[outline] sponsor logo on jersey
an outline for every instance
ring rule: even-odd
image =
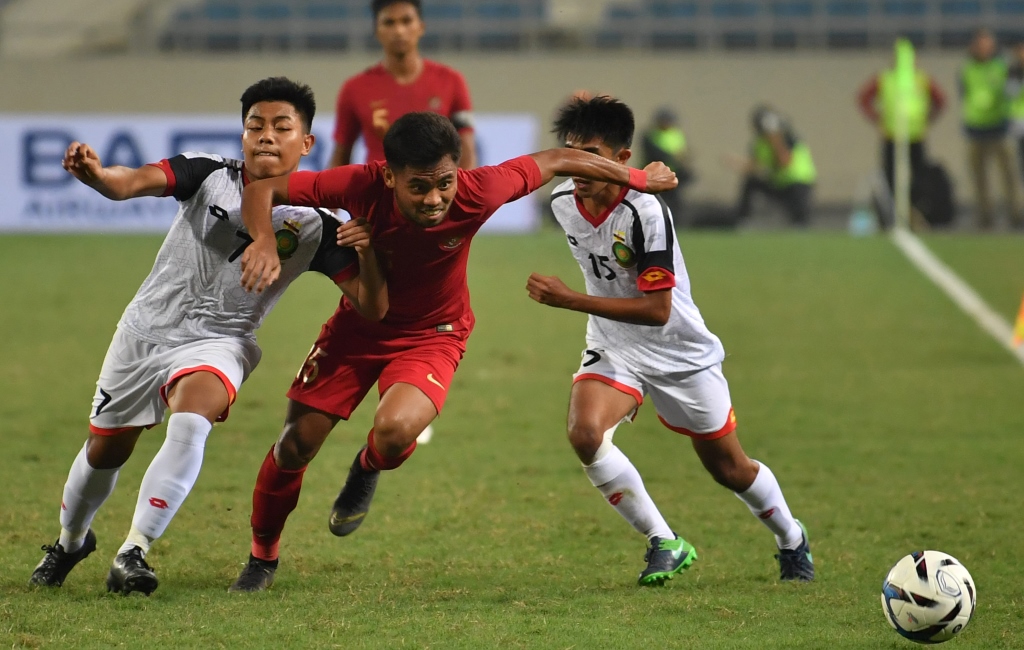
[[[429,99],[428,105],[430,109],[435,111],[440,109],[442,103],[440,97],[434,96]]]
[[[633,268],[636,264],[636,256],[633,250],[624,243],[624,234],[620,241],[620,233],[616,232],[614,236],[615,240],[612,245],[612,253],[615,260],[620,267],[625,268]]]
[[[453,236],[441,242],[439,245],[440,248],[447,251],[451,251],[459,248],[464,241],[464,237],[460,236]]]
[[[293,256],[298,249],[299,243],[298,233],[302,227],[299,223],[287,218],[284,222],[284,227],[276,232],[277,250],[280,260],[286,260]]]
[[[436,332],[441,333],[446,333],[455,331],[453,325],[449,324],[444,324],[436,326]]]
[[[654,283],[662,280],[668,277],[666,273],[659,269],[651,269],[643,274],[641,277],[647,282]]]

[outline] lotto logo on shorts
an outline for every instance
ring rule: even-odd
[[[170,506],[166,501],[160,498],[152,497],[148,501],[151,506],[160,509],[166,509]]]

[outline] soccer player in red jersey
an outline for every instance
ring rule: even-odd
[[[526,196],[560,174],[625,185],[651,193],[676,187],[675,174],[660,162],[638,171],[590,153],[565,148],[549,150],[468,171],[458,169],[462,143],[451,121],[435,112],[408,113],[394,123],[384,139],[386,162],[346,166],[319,172],[298,172],[277,179],[253,182],[244,190],[242,217],[254,240],[243,256],[243,287],[260,292],[276,280],[279,268],[269,216],[274,203],[342,209],[363,216],[371,226],[373,244],[388,281],[389,309],[383,320],[372,324],[359,319],[346,299],[324,327],[288,393],[289,405],[283,432],[260,469],[253,495],[253,553],[231,591],[261,591],[271,585],[278,562],[278,544],[286,519],[297,503],[303,472],[335,425],[350,415],[376,381],[381,397],[367,441],[356,457],[332,511],[329,526],[334,535],[344,536],[356,530],[368,511],[380,471],[399,467],[415,451],[417,435],[439,414],[474,323],[465,275],[472,237],[499,206]]]
[[[420,0],[373,0],[371,7],[375,21],[375,34],[384,51],[383,61],[346,81],[339,92],[336,109],[334,138],[335,148],[330,161],[330,168],[350,164],[353,145],[361,134],[368,150],[367,162],[384,161],[383,138],[393,122],[408,112],[432,111],[448,117],[458,130],[462,145],[461,169],[473,169],[476,164],[472,109],[469,93],[463,76],[454,69],[423,58],[419,53],[418,44],[424,33]]]

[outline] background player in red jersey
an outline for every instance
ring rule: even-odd
[[[391,127],[384,140],[386,163],[352,165],[320,172],[304,172],[250,184],[243,193],[243,218],[255,240],[243,256],[243,286],[260,292],[276,280],[279,265],[273,247],[273,233],[268,220],[273,203],[338,208],[363,216],[372,227],[373,244],[387,277],[390,310],[380,323],[360,322],[345,299],[323,329],[288,395],[289,405],[284,431],[261,467],[254,491],[252,520],[253,536],[251,559],[231,589],[235,591],[259,591],[271,586],[278,562],[278,543],[287,517],[297,502],[304,470],[338,421],[347,419],[376,381],[381,397],[366,444],[353,462],[345,485],[333,507],[329,527],[339,537],[355,531],[368,511],[380,471],[399,467],[414,451],[416,437],[440,412],[474,322],[465,274],[472,236],[501,205],[527,195],[560,174],[626,185],[642,191],[662,191],[676,186],[675,174],[660,162],[640,171],[583,151],[556,148],[470,171],[459,170],[461,139],[449,119],[432,112],[406,114]]]
[[[353,146],[358,136],[362,134],[367,150],[367,162],[384,161],[383,138],[393,122],[408,112],[432,111],[448,117],[458,129],[463,153],[458,165],[464,169],[472,169],[476,164],[472,109],[470,97],[464,78],[455,69],[422,58],[417,46],[424,33],[420,0],[373,0],[371,6],[375,20],[375,34],[384,51],[384,61],[345,81],[339,93],[336,108],[334,139],[335,148],[330,161],[330,167],[350,164]]]

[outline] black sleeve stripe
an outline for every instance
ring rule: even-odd
[[[207,178],[213,173],[228,166],[228,162],[202,157],[188,157],[180,154],[168,159],[168,163],[174,176],[175,185],[173,195],[178,201],[187,201],[193,197]]]
[[[673,219],[670,211],[666,203],[660,195],[654,195],[661,207],[663,216],[666,235],[666,249],[670,251],[673,249],[675,236]]]
[[[642,273],[652,267],[657,267],[674,274],[674,232],[669,210],[661,198],[657,197],[661,205],[666,229],[666,250],[648,251],[639,212],[633,204],[624,199],[622,203],[630,209],[633,215],[632,241],[637,257],[637,272]]]
[[[316,212],[321,216],[322,226],[321,241],[310,263],[309,270],[318,272],[332,279],[339,273],[358,261],[356,251],[349,247],[338,247],[337,242],[337,230],[340,223],[332,214],[325,210],[317,208]]]
[[[565,196],[570,196],[574,194],[574,190],[566,190],[562,191],[556,192],[551,195],[550,201],[553,203],[555,199]]]

